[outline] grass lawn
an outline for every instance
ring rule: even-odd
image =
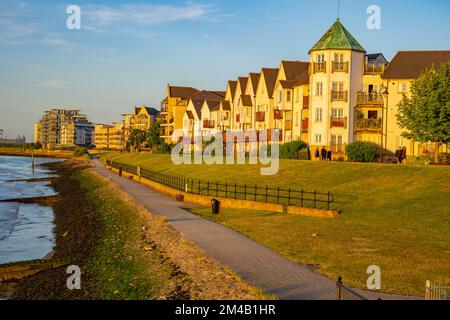
[[[317,265],[317,271],[334,279],[340,274],[346,283],[363,289],[368,276],[366,272],[367,267],[374,264],[380,266],[382,275],[382,291],[423,296],[426,279],[441,283],[450,281],[450,167],[347,163],[335,162],[327,163],[281,160],[279,173],[275,176],[260,176],[258,165],[173,165],[169,155],[157,155],[114,153],[106,155],[112,160],[177,175],[225,182],[255,184],[331,192],[338,195],[337,200],[343,202],[337,206],[343,213],[339,218],[316,218],[247,210],[223,209],[223,223],[243,233],[294,261]],[[193,212],[210,218],[210,208],[197,208]]]

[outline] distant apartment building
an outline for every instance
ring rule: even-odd
[[[35,125],[34,135],[35,137],[35,142],[40,142],[44,148],[51,149],[59,147],[64,147],[85,146],[90,147],[93,143],[93,138],[94,126],[88,119],[86,115],[80,114],[80,110],[53,109],[51,110],[45,111],[43,116]]]
[[[15,144],[19,145],[26,144],[26,140],[25,136],[18,136],[15,138],[7,138],[4,134],[4,130],[2,129],[0,129],[0,144]]]
[[[127,142],[132,131],[134,130],[149,131],[151,124],[158,120],[159,112],[157,109],[144,106],[139,107],[135,107],[132,113],[123,114],[123,118],[122,122],[116,122],[111,125],[105,124],[96,124],[94,132],[94,144],[96,149],[113,150],[125,150]]]

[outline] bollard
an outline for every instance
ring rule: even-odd
[[[211,204],[212,214],[217,215],[217,220],[220,224],[222,219],[221,212],[221,205],[220,201],[216,199],[212,199],[211,202]]]

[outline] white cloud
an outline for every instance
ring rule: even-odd
[[[74,44],[63,39],[62,35],[59,33],[50,33],[41,40],[41,43],[46,45],[63,48],[66,49],[70,48],[74,46]]]
[[[47,80],[47,81],[36,83],[32,85],[32,87],[37,88],[59,88],[64,86],[65,84],[66,83],[60,80]]]
[[[210,5],[189,4],[181,6],[154,4],[126,4],[119,7],[97,6],[92,6],[82,10],[82,14],[85,14],[88,18],[90,22],[100,25],[104,25],[116,22],[123,22],[134,23],[142,25],[153,25],[168,22],[172,22],[186,20],[198,20],[206,17],[207,14],[213,11]]]

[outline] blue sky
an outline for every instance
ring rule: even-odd
[[[193,86],[206,89],[225,90],[226,81],[259,70],[262,66],[277,67],[281,59],[304,60],[308,58],[307,52],[336,19],[337,0],[244,0],[142,1],[137,0],[121,1],[23,1],[1,0],[0,5],[0,126],[11,138],[22,133],[32,140],[33,124],[45,110],[52,107],[79,108],[95,122],[107,123],[120,120],[122,113],[129,112],[133,106],[143,104],[159,107],[159,102],[164,96],[166,83]],[[342,0],[340,20],[369,52],[382,52],[390,60],[398,50],[450,49],[450,3],[446,0],[425,1],[411,0]],[[374,4],[381,8],[382,29],[370,31],[366,28],[367,7]],[[81,30],[66,29],[67,8],[71,3],[81,7]]]

